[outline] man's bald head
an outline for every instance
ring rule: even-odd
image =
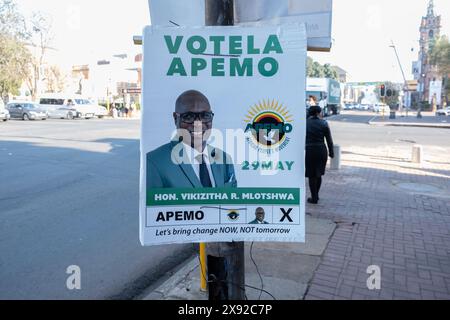
[[[211,115],[208,116],[210,120],[206,121],[201,120],[205,113],[211,113],[213,118],[211,106],[205,95],[200,92],[194,90],[190,90],[181,94],[176,101],[175,111],[173,115],[177,129],[181,129],[180,133],[182,136],[184,143],[196,149],[200,152],[202,152],[206,146],[206,142],[209,138],[213,123]],[[194,122],[190,121],[194,118]]]
[[[176,102],[176,107],[175,112],[181,114],[188,112],[211,112],[211,107],[209,101],[205,95],[198,91],[190,90],[185,92],[179,96]]]
[[[255,212],[256,219],[261,222],[264,222],[265,216],[265,211],[262,207],[258,207]]]

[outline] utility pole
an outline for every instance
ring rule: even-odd
[[[403,77],[404,83],[404,90],[407,90],[408,87],[407,82],[405,75],[400,59],[395,45],[392,39],[391,41],[391,45],[390,47],[394,49],[395,54],[401,71]],[[408,112],[409,108],[408,107],[406,108],[407,112],[407,118],[408,116]]]
[[[209,301],[232,300],[245,300],[245,259],[244,250],[245,246],[244,242],[233,242],[231,243],[211,243],[206,245],[207,257],[209,292]],[[234,0],[205,0],[205,24],[208,26],[230,26],[234,25]]]

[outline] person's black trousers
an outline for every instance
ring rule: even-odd
[[[322,177],[310,177],[309,180],[309,184],[311,193],[311,197],[313,202],[318,202],[319,200],[319,194],[322,182]]]

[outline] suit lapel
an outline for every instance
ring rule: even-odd
[[[225,183],[224,178],[224,166],[222,165],[213,164],[212,163],[211,168],[214,178],[216,185],[216,187],[224,187]]]
[[[201,183],[199,179],[195,173],[193,168],[188,157],[184,154],[184,149],[181,144],[182,144],[182,142],[178,142],[172,141],[172,149],[177,148],[180,146],[179,151],[178,150],[181,161],[182,162],[177,164],[180,168],[182,172],[189,181],[194,188],[200,188],[202,187]]]
[[[188,180],[189,180],[193,187],[198,188],[202,188],[201,182],[200,181],[194,171],[191,164],[180,164],[179,166]]]
[[[216,154],[216,149],[212,148],[213,147],[208,146],[208,151],[210,155],[211,163],[211,170],[215,181],[216,187],[224,187],[225,183],[225,175],[224,168],[225,168],[223,163],[219,162],[219,164],[215,163],[220,159],[220,155]]]

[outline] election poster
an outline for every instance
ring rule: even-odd
[[[304,24],[293,24],[257,27],[147,27],[144,31],[143,94],[142,102],[140,210],[140,240],[143,245],[210,242],[254,241],[305,242],[305,137],[306,133],[305,82],[307,39]]]

